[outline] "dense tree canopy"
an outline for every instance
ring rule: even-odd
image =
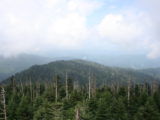
[[[91,97],[89,100],[88,93],[88,85],[84,86],[79,86],[77,89],[72,82],[75,81],[68,78],[68,82],[67,86],[69,92],[69,96],[70,97],[66,98],[66,87],[65,83],[52,81],[53,82],[39,83],[38,82],[34,83],[28,82],[30,83],[15,84],[13,78],[11,83],[4,86],[6,93],[5,95],[6,97],[7,116],[8,120],[79,120],[123,120],[160,120],[160,90],[158,84],[154,85],[145,84],[129,85],[119,86],[118,84],[110,85],[105,85],[98,88],[94,88],[92,84],[91,89]],[[61,77],[57,75],[57,81]],[[55,101],[56,97],[57,93],[57,101]],[[3,105],[1,106],[1,110],[3,109]],[[3,114],[0,117],[3,118]],[[56,84],[57,86],[57,92],[56,89]]]

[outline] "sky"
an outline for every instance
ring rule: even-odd
[[[72,54],[73,52],[79,54],[88,54],[101,55],[106,54],[110,55],[114,54],[116,55],[123,54],[130,55],[141,54],[145,55],[149,59],[156,59],[160,57],[160,13],[159,15],[160,7],[160,0],[0,0],[0,55],[7,57],[14,56],[25,53],[30,54],[46,55],[50,55],[55,53],[64,55],[65,53]]]

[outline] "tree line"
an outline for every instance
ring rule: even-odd
[[[79,85],[78,81],[74,80],[70,78],[67,72],[65,74],[65,80],[60,80],[62,79],[59,75],[55,75],[52,81],[42,83],[38,82],[34,82],[29,81],[26,83],[19,82],[18,84],[13,76],[9,83],[5,85],[1,85],[0,106],[0,119],[7,120],[160,120],[160,85],[156,81],[151,84],[143,83],[145,84],[133,84],[133,81],[128,77],[128,84],[124,85],[115,84],[109,85],[105,84],[102,86],[97,87],[96,80],[94,76],[89,73],[88,78],[88,83],[85,85]]]

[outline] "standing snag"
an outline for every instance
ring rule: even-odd
[[[91,96],[91,78],[90,73],[89,71],[89,76],[88,80],[89,84],[88,89],[88,97],[90,100]]]
[[[3,118],[0,118],[0,119],[7,120],[6,106],[5,92],[5,91],[3,87],[1,87],[1,101],[0,101],[3,106],[2,111]]]
[[[69,96],[68,89],[68,75],[66,71],[65,85],[66,91],[66,98],[67,100]]]
[[[57,102],[58,96],[58,79],[57,81],[58,77],[56,74],[55,81],[55,102]]]
[[[77,108],[75,110],[75,120],[80,120],[80,110],[81,109]]]

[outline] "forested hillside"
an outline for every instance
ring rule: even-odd
[[[4,81],[0,88],[0,118],[6,120],[27,120],[160,120],[160,87],[159,80],[145,73],[129,69],[125,69],[108,67],[92,62],[88,61],[78,60],[71,60],[69,61],[58,61],[43,65],[36,65],[26,70],[15,75]]]
[[[90,78],[88,81],[88,86],[79,87],[71,82],[67,76],[64,83],[59,83],[59,78],[60,77],[56,76],[53,82],[47,83],[38,83],[18,84],[20,85],[15,84],[14,79],[8,84],[0,88],[1,92],[0,107],[0,118],[6,120],[160,120],[160,87],[158,84],[154,83],[150,85],[148,84],[134,85],[129,82],[125,88],[125,86],[111,85],[107,85],[100,88],[96,88],[95,84],[91,84],[92,82]]]
[[[160,67],[160,58],[154,59],[150,59],[148,58],[144,55],[112,55],[108,56],[104,54],[105,55],[97,56],[99,55],[94,56],[96,55],[90,56],[92,55],[86,55],[88,59],[89,60],[93,60],[99,63],[109,66],[113,66],[125,68],[141,69],[153,68]]]
[[[89,76],[91,76],[93,80],[94,79],[95,79],[98,86],[101,86],[105,84],[124,84],[128,83],[128,80],[132,81],[134,83],[143,83],[148,82],[146,83],[151,83],[156,80],[156,81],[160,79],[156,79],[152,76],[133,70],[129,69],[125,69],[112,67],[108,67],[92,62],[81,60],[71,60],[67,61],[60,61],[52,62],[48,64],[42,65],[36,65],[22,72],[18,73],[14,76],[14,78],[17,83],[24,82],[26,83],[31,81],[34,82],[44,82],[53,81],[54,76],[59,75],[60,79],[63,83],[63,80],[64,82],[66,71],[70,79],[74,80],[72,81],[76,81],[80,84],[86,84],[87,81]],[[10,81],[10,78],[3,82],[4,83]]]
[[[0,81],[1,81],[14,74],[23,70],[27,69],[33,65],[38,64],[44,64],[49,62],[50,60],[47,58],[34,55],[31,55],[23,54],[18,56],[12,57],[7,58],[0,56]]]
[[[160,68],[151,68],[149,69],[145,69],[139,71],[143,73],[144,73],[159,79],[160,77]]]

